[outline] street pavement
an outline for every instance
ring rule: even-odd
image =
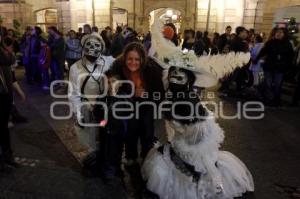
[[[18,162],[22,165],[11,174],[0,173],[0,199],[49,199],[76,199],[133,198],[140,198],[136,191],[141,185],[139,180],[126,174],[124,187],[117,179],[114,183],[106,184],[99,178],[90,178],[82,176],[79,160],[80,156],[78,151],[84,150],[74,144],[68,144],[68,142],[74,143],[75,137],[69,132],[73,123],[71,119],[59,121],[50,118],[50,105],[55,99],[35,85],[30,87],[23,83],[24,90],[27,94],[27,100],[24,104],[17,99],[16,104],[21,113],[27,117],[30,122],[22,124],[16,124],[11,130],[13,148]],[[251,199],[289,199],[296,188],[300,188],[300,108],[283,107],[278,109],[266,108],[264,118],[259,120],[237,119],[228,120],[222,119],[217,120],[225,132],[225,140],[222,146],[222,150],[230,151],[241,159],[247,166],[253,175],[255,186],[255,192],[244,197]],[[236,113],[237,108],[235,99],[228,98],[222,100],[224,104],[224,114],[228,115]],[[66,111],[66,106],[56,110],[63,115]],[[214,99],[217,103],[220,99]]]

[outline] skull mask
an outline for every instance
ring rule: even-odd
[[[169,82],[172,83],[180,85],[185,85],[188,81],[188,77],[186,73],[178,68],[174,68],[176,69],[170,71],[169,76]]]
[[[88,37],[84,43],[83,49],[83,53],[85,56],[89,56],[97,58],[100,56],[104,49],[104,45],[100,38],[95,38],[97,37],[90,36],[89,39]]]
[[[183,68],[172,66],[169,70],[169,74],[168,78],[169,84],[169,88],[171,92],[182,92],[189,91],[189,89],[191,89],[195,80],[195,75],[190,71]]]

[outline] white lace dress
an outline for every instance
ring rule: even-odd
[[[225,151],[219,151],[220,144],[224,139],[224,132],[215,121],[211,114],[209,118],[190,125],[181,125],[175,122],[169,122],[170,127],[168,131],[172,131],[173,136],[171,144],[160,147],[161,150],[154,148],[150,151],[143,164],[142,171],[143,178],[147,181],[147,188],[158,195],[162,199],[228,199],[241,196],[247,191],[254,192],[254,184],[251,174],[243,163],[237,157],[230,153]],[[193,173],[199,175],[196,177],[189,170],[184,167],[182,168],[172,157],[172,151],[185,163],[192,166]]]

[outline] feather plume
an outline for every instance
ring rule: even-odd
[[[180,47],[176,47],[172,42],[167,39],[163,37],[162,30],[162,24],[157,17],[151,27],[152,41],[151,39],[152,44],[151,48],[154,55],[160,61],[165,63],[163,68],[167,69],[171,66],[175,66],[187,69],[188,70],[193,71],[196,77],[195,85],[199,87],[206,87],[204,88],[215,86],[218,82],[218,80],[238,67],[241,67],[249,62],[250,58],[250,53],[236,53],[232,52],[227,54],[210,55],[197,57],[194,52],[195,51],[183,52]]]

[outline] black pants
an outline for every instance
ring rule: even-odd
[[[8,127],[9,117],[12,106],[12,98],[10,95],[4,94],[0,94],[0,157],[7,156],[5,157],[3,158],[8,158],[10,157],[7,157],[12,155],[11,143],[10,138],[10,133]]]
[[[124,133],[125,129],[124,121],[120,120],[115,120],[112,124],[108,124],[108,126],[104,130],[103,127],[100,131],[99,137],[100,143],[100,148],[98,151],[98,156],[97,158],[98,164],[104,173],[104,175],[111,174],[111,175],[115,175],[121,168],[121,163],[124,144],[125,135]],[[112,120],[108,121],[111,122]]]
[[[152,107],[145,105],[141,105],[138,110],[139,114],[139,118],[135,117],[129,120],[128,121],[128,127],[125,146],[126,152],[126,158],[135,160],[138,156],[138,140],[140,137],[141,145],[141,158],[144,159],[149,151],[153,146],[154,138],[154,124],[153,111],[153,107]]]

